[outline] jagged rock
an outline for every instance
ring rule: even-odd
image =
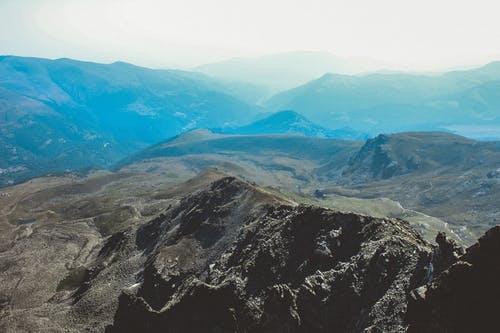
[[[453,239],[446,237],[446,233],[440,231],[437,235],[435,240],[438,246],[433,253],[433,274],[437,274],[444,270],[457,261],[460,256],[464,254],[464,249],[456,243]]]
[[[364,146],[355,154],[351,157],[346,168],[343,173],[344,176],[351,176],[356,174],[359,177],[378,179],[384,179],[389,178],[400,173],[401,168],[398,162],[391,157],[391,151],[387,149],[386,144],[391,138],[387,135],[381,134],[374,138],[367,140]]]
[[[184,199],[161,218],[154,220],[140,228],[136,235],[141,244],[146,244],[144,235],[151,235],[151,243],[143,249],[147,258],[141,284],[135,293],[129,289],[122,294],[113,325],[107,328],[108,332],[290,332],[333,331],[350,332],[405,331],[406,296],[409,291],[424,282],[425,272],[432,248],[404,221],[393,219],[380,219],[304,205],[295,206],[235,178],[227,177],[215,182],[206,190],[197,192]]]
[[[410,325],[408,332],[491,332],[498,331],[498,310],[500,306],[500,249],[500,226],[496,226],[488,231],[476,244],[467,249],[465,253],[449,267],[424,287],[413,291],[409,300],[407,320]]]

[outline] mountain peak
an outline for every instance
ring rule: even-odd
[[[423,272],[431,247],[404,221],[393,219],[380,219],[349,213],[343,213],[308,205],[288,205],[233,177],[225,177],[186,197],[162,216],[142,226],[137,233],[138,245],[146,249],[142,279],[135,290],[125,290],[120,297],[113,324],[107,332],[140,331],[146,322],[150,332],[162,332],[167,326],[171,331],[192,332],[239,331],[316,331],[320,327],[338,331],[351,331],[353,327],[365,328],[376,327],[382,331],[399,331],[403,324],[406,292],[416,287]],[[351,307],[345,307],[346,302],[351,302]],[[340,314],[333,317],[327,313]]]
[[[307,118],[300,114],[292,110],[283,110],[275,113],[268,117],[267,119],[281,120],[307,120]]]
[[[298,112],[291,110],[282,110],[267,116],[248,125],[235,128],[228,128],[219,130],[223,133],[247,135],[278,134],[286,134],[301,135],[310,137],[329,138],[358,139],[366,139],[366,134],[358,132],[346,127],[334,130],[323,127],[314,123]]]

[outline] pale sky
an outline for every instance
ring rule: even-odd
[[[392,69],[427,70],[480,64],[496,59],[500,60],[500,0],[244,0],[0,0],[0,54],[8,54],[56,58],[63,57],[102,62],[121,60],[156,68],[186,67],[237,56],[252,56],[297,50],[312,51],[328,51],[338,56],[372,58],[388,63]]]

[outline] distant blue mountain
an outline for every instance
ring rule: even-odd
[[[207,64],[196,67],[195,70],[212,76],[234,81],[250,82],[258,86],[267,87],[269,92],[277,92],[301,85],[313,79],[318,78],[329,72],[335,73],[350,74],[365,72],[383,68],[383,64],[372,59],[354,58],[349,59],[336,56],[328,52],[314,51],[293,51],[250,58],[235,58]]]
[[[119,62],[107,65],[64,59],[54,60],[8,56],[1,56],[0,64],[0,185],[45,172],[61,171],[89,166],[106,167],[129,154],[147,146],[195,127],[223,127],[248,123],[261,109],[222,91],[231,91],[225,84],[198,73],[168,70],[153,70]]]
[[[215,132],[230,134],[255,135],[264,134],[299,134],[310,137],[331,138],[356,139],[367,139],[368,135],[349,128],[344,128],[333,130],[317,125],[310,121],[305,117],[298,113],[290,110],[284,110],[272,114],[264,118],[247,125],[235,128],[227,127],[223,129],[215,130]]]
[[[495,62],[474,70],[449,72],[439,75],[423,75],[396,73],[379,73],[353,76],[334,74],[327,74],[302,86],[280,93],[271,98],[265,105],[272,110],[293,109],[315,122],[328,127],[346,126],[369,132],[371,134],[417,130],[441,130],[464,125],[500,126],[500,62]]]

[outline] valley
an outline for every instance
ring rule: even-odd
[[[312,203],[371,215],[400,217],[412,221],[431,240],[438,230],[445,230],[466,244],[471,244],[485,231],[498,222],[496,199],[500,185],[496,173],[500,160],[500,150],[497,142],[480,142],[445,133],[406,133],[379,136],[366,142],[334,139],[311,138],[291,135],[247,136],[213,134],[207,131],[200,130],[188,133],[145,150],[125,161],[120,170],[137,172],[141,170],[162,175],[183,175],[191,177],[208,167],[216,167],[223,171],[252,181],[262,186],[269,186]]]

